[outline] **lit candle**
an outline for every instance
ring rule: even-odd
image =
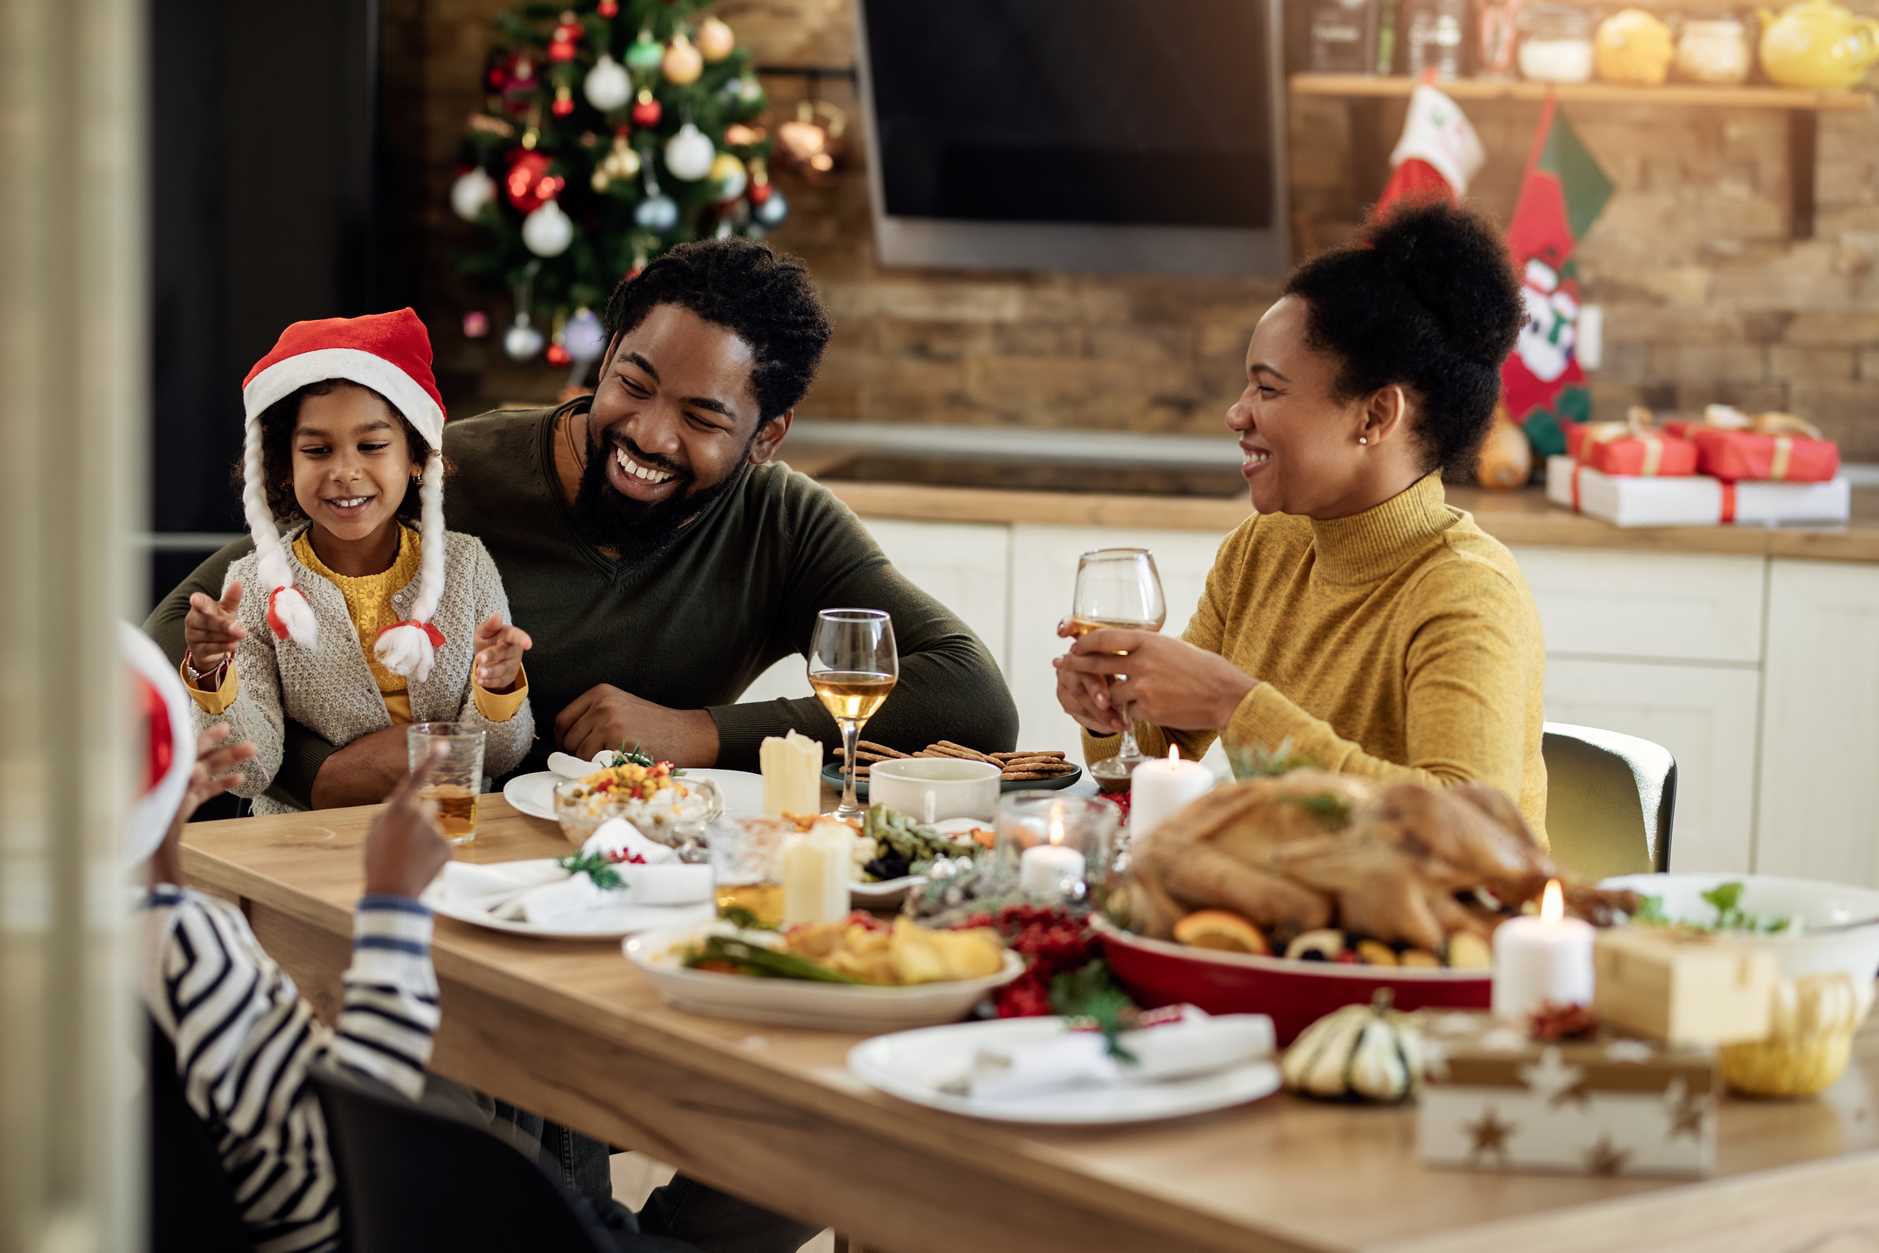
[[[1087,863],[1082,852],[1062,846],[1065,833],[1061,814],[1053,812],[1049,829],[1048,842],[1024,850],[1020,859],[1019,884],[1024,894],[1054,898],[1063,897],[1067,885],[1082,881]]]
[[[1181,760],[1177,746],[1171,746],[1168,758],[1143,762],[1132,775],[1129,820],[1131,839],[1143,838],[1168,818],[1214,788],[1216,782],[1213,772],[1199,762]]]
[[[1518,1022],[1540,1009],[1544,1001],[1557,1005],[1588,1004],[1593,1000],[1594,972],[1593,954],[1595,929],[1582,919],[1564,917],[1563,898],[1558,880],[1551,880],[1544,890],[1540,915],[1511,918],[1500,925],[1493,935],[1494,960],[1492,1006],[1495,1016]]]

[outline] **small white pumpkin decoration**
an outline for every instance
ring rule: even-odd
[[[1347,1006],[1316,1021],[1297,1037],[1282,1059],[1282,1073],[1289,1089],[1316,1097],[1390,1103],[1405,1101],[1419,1090],[1423,1071],[1421,1034],[1412,1016],[1390,1009],[1391,995],[1387,989],[1378,991],[1372,1004]]]

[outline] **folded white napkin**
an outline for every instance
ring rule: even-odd
[[[682,905],[708,901],[713,894],[710,866],[679,863],[676,850],[649,840],[624,819],[613,819],[602,825],[582,847],[582,853],[616,856],[624,850],[643,859],[644,864],[623,861],[615,867],[622,880],[622,887],[602,890],[587,873],[570,875],[549,859],[478,865],[453,861],[445,865],[443,885],[445,900],[506,920],[548,925],[601,907]]]
[[[588,761],[565,753],[555,752],[550,754],[546,763],[550,771],[567,780],[577,780],[595,772],[610,762],[613,756],[613,750],[604,750]]]
[[[1160,1082],[1202,1074],[1272,1054],[1275,1042],[1271,1018],[1260,1014],[1210,1015],[1192,1005],[1182,1005],[1174,1020],[1118,1034],[1118,1045],[1137,1060],[1132,1065],[1111,1055],[1101,1034],[1089,1031],[1068,1031],[1035,1044],[979,1052],[969,1072],[941,1086],[950,1093],[991,1100],[1021,1099],[1064,1090]]]

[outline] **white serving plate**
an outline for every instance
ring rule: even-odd
[[[726,816],[761,816],[763,803],[762,778],[756,773],[712,768],[687,768],[681,778],[704,778],[716,784],[724,798]],[[567,780],[551,771],[543,771],[513,777],[505,784],[502,794],[511,807],[529,816],[551,821],[556,820],[553,804],[553,788]]]
[[[1265,1097],[1283,1086],[1280,1071],[1270,1058],[1252,1060],[1209,1073],[1171,1081],[1067,1090],[1014,1099],[993,1101],[945,1093],[939,1086],[967,1071],[979,1051],[1038,1043],[1062,1032],[1064,1020],[1052,1016],[972,1022],[902,1032],[866,1040],[850,1050],[847,1060],[850,1071],[867,1084],[901,1099],[940,1110],[995,1121],[1064,1125],[1116,1124],[1165,1119],[1228,1108]]]
[[[614,939],[649,930],[690,927],[711,921],[717,914],[712,900],[685,905],[638,906],[624,905],[600,908],[550,924],[529,923],[496,918],[482,910],[445,900],[442,877],[438,876],[419,898],[438,915],[487,929],[536,938],[590,940]],[[552,864],[554,859],[533,859],[517,864]]]
[[[1875,975],[1879,975],[1879,890],[1815,880],[1750,874],[1665,873],[1619,876],[1602,881],[1600,887],[1626,889],[1662,898],[1665,912],[1670,919],[1702,923],[1713,920],[1716,910],[1701,899],[1702,893],[1726,882],[1744,883],[1740,907],[1751,914],[1798,917],[1803,925],[1799,932],[1766,934],[1728,933],[1731,940],[1773,954],[1782,977],[1797,978],[1808,974],[1844,971],[1853,979],[1864,1012],[1872,1004]],[[1815,933],[1816,928],[1843,928]]]
[[[778,978],[761,978],[685,968],[671,950],[710,933],[735,934],[737,929],[724,922],[707,926],[681,927],[629,937],[622,945],[626,958],[650,976],[668,1005],[702,1015],[844,1031],[876,1033],[958,1021],[986,993],[1018,977],[1024,969],[1021,957],[1007,952],[1003,971],[977,980],[892,987],[828,983]]]

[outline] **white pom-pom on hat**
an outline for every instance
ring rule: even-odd
[[[292,569],[267,499],[260,424],[261,414],[302,387],[327,380],[346,380],[378,391],[424,438],[431,452],[421,477],[420,578],[411,619],[382,632],[374,652],[388,669],[421,682],[428,678],[443,635],[429,622],[441,597],[445,559],[441,445],[446,414],[431,369],[432,351],[426,328],[412,309],[388,313],[293,323],[284,331],[273,350],[250,370],[243,391],[247,423],[244,463],[244,507],[268,596],[267,622],[277,638],[311,649],[317,642],[317,621],[303,594],[293,584]]]

